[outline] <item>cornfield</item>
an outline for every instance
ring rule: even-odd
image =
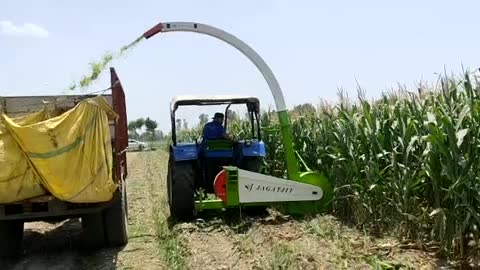
[[[403,90],[383,95],[378,101],[368,102],[360,92],[357,102],[352,102],[341,94],[339,103],[335,105],[320,104],[314,112],[294,112],[292,117],[295,148],[310,167],[324,173],[335,187],[335,199],[329,211],[344,220],[377,235],[393,235],[428,246],[440,247],[443,254],[459,258],[479,255],[480,197],[479,167],[480,163],[480,87],[478,74],[466,72],[461,77],[447,76],[439,78],[437,85],[431,88],[421,87],[413,93]],[[262,116],[263,138],[267,146],[268,155],[267,160],[268,173],[278,176],[285,176],[285,170],[282,145],[274,112],[264,112]],[[249,130],[248,121],[241,120],[229,125],[229,132],[239,134]],[[198,129],[189,133],[194,137],[200,134]]]

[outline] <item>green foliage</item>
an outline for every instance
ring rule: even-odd
[[[79,83],[80,88],[84,88],[88,87],[91,83],[92,82],[97,79],[100,74],[107,66],[113,59],[113,55],[112,54],[107,52],[101,59],[99,62],[93,62],[89,63],[89,64],[91,68],[91,74],[87,76],[83,76]],[[69,90],[73,90],[72,88]]]
[[[182,120],[180,119],[176,119],[176,131],[178,131],[182,130]]]
[[[443,78],[438,90],[420,89],[418,94],[402,91],[392,94],[385,94],[380,100],[371,103],[360,97],[357,103],[342,102],[336,106],[319,108],[314,115],[295,117],[292,128],[295,147],[310,167],[325,173],[336,188],[336,198],[331,210],[336,215],[370,230],[374,234],[394,233],[409,239],[439,243],[446,254],[463,257],[469,252],[478,252],[480,217],[480,179],[478,174],[480,161],[480,86],[477,81],[477,75],[466,74],[461,79]],[[283,150],[278,132],[270,132],[275,128],[267,117],[265,136],[269,157],[270,173],[280,176],[284,175]]]
[[[134,121],[130,121],[128,124],[128,131],[129,131],[131,132],[136,130],[137,129],[136,122]]]
[[[142,128],[145,124],[145,120],[144,118],[140,118],[136,120],[135,121],[135,128],[138,129],[142,129]]]
[[[149,132],[154,133],[156,128],[158,127],[158,126],[157,122],[153,120],[148,117],[147,117],[145,121],[145,125],[147,132]]]
[[[142,118],[137,119],[129,122],[128,125],[129,137],[135,139],[152,141],[157,140],[165,140],[165,137],[162,131],[156,130],[158,126],[157,122],[147,117],[146,119]],[[144,126],[146,131],[147,132],[142,132]]]
[[[237,121],[239,120],[239,116],[238,116],[237,112],[230,109],[228,109],[227,114],[226,116],[228,121]]]
[[[480,87],[478,74],[466,73],[461,78],[441,77],[435,89],[419,88],[416,93],[401,91],[384,94],[378,101],[368,102],[364,97],[364,93],[360,93],[357,102],[348,99],[343,92],[339,93],[340,101],[337,105],[321,104],[316,108],[308,105],[297,107],[292,113],[292,130],[295,148],[311,168],[324,173],[335,187],[335,197],[330,211],[338,217],[357,225],[376,235],[392,234],[407,239],[440,246],[443,254],[459,258],[467,256],[479,256],[480,198]],[[281,177],[286,177],[283,146],[280,136],[278,121],[274,112],[266,111],[261,115],[262,136],[267,148],[267,170],[269,174]],[[228,132],[242,138],[250,138],[250,125],[247,119],[238,119],[228,123]],[[180,138],[192,140],[201,135],[201,127],[181,131]]]
[[[183,125],[182,129],[184,130],[188,130],[188,123],[185,118],[184,120],[183,118]]]
[[[203,126],[208,122],[209,118],[208,114],[203,113],[199,115],[199,125],[202,126]]]
[[[292,113],[296,113],[300,115],[314,115],[316,112],[316,110],[314,106],[310,103],[305,103],[303,104],[294,106]]]
[[[78,83],[71,83],[73,84],[67,88],[71,91],[78,89],[76,88],[84,89],[88,88],[92,82],[96,80],[99,76],[107,67],[110,62],[124,55],[126,51],[136,46],[139,42],[143,40],[143,35],[129,44],[121,47],[118,53],[115,54],[110,52],[106,52],[99,61],[89,62],[90,70],[89,74],[82,77]]]
[[[298,107],[292,115],[292,130],[295,147],[310,168],[325,173],[335,188],[335,198],[330,211],[339,217],[364,228],[377,235],[392,234],[411,240],[438,244],[445,255],[461,257],[471,254],[478,255],[479,243],[480,212],[480,85],[477,80],[478,74],[465,73],[462,78],[442,77],[437,89],[419,89],[417,94],[404,91],[385,94],[375,102],[366,101],[362,92],[354,103],[340,93],[340,102],[336,105],[321,104],[314,112],[310,106]],[[284,151],[280,136],[278,123],[274,112],[262,112],[262,137],[268,150],[267,163],[268,173],[285,178]],[[229,123],[229,133],[245,138],[250,136],[249,120],[241,119]],[[189,136],[200,135],[199,129],[188,131]]]

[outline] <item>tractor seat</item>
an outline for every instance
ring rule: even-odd
[[[222,150],[229,150],[233,148],[233,146],[234,142],[232,140],[222,139],[206,139],[205,142],[205,150],[209,151]]]

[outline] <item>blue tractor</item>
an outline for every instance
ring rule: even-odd
[[[177,96],[172,99],[170,108],[172,143],[170,147],[167,182],[169,203],[171,216],[180,220],[189,220],[195,215],[195,202],[204,198],[210,194],[214,194],[214,179],[224,166],[233,166],[253,172],[261,172],[266,154],[265,145],[261,138],[260,125],[260,106],[258,98],[249,96]],[[248,112],[250,131],[247,138],[235,139],[208,139],[201,137],[192,141],[178,142],[177,137],[176,119],[175,114],[179,106],[202,106],[225,105],[225,115],[223,125],[228,132],[228,113],[230,106],[236,104],[244,104]]]

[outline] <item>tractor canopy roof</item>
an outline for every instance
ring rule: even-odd
[[[179,106],[190,106],[188,105],[199,106],[218,105],[227,104],[247,104],[248,109],[254,111],[259,111],[259,102],[258,98],[252,96],[232,95],[207,95],[203,96],[187,95],[180,96],[175,96],[171,101],[170,105],[170,109],[172,113],[176,111]]]

